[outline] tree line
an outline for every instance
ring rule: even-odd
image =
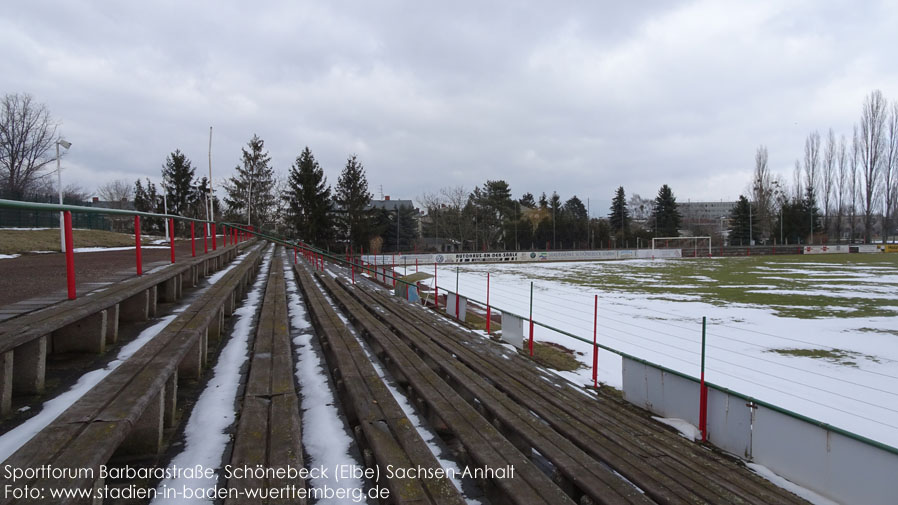
[[[555,191],[549,197],[543,192],[537,200],[531,192],[524,193],[519,199],[513,199],[508,183],[503,180],[489,180],[469,193],[462,187],[443,188],[437,193],[427,193],[418,199],[426,213],[422,241],[432,248],[478,251],[482,250],[561,249],[576,249],[637,246],[639,240],[647,241],[654,236],[678,236],[682,218],[672,191],[668,185],[663,185],[652,202],[648,219],[633,220],[623,186],[616,189],[607,217],[593,217],[587,205],[575,195],[564,201]]]
[[[803,159],[795,159],[791,186],[769,171],[767,147],[760,145],[756,152],[752,182],[747,197],[742,195],[731,217],[732,225],[730,239],[747,243],[749,235],[757,243],[818,243],[843,241],[871,243],[878,228],[883,243],[895,233],[898,204],[898,101],[888,102],[880,90],[876,90],[866,95],[861,108],[861,115],[849,134],[837,134],[830,128],[823,137],[816,129],[805,138]]]
[[[221,201],[213,196],[211,210],[209,206],[208,179],[198,178],[190,160],[177,149],[169,155],[162,169],[162,183],[159,189],[148,178],[145,184],[139,180],[134,183],[135,207],[139,210],[162,212],[165,203],[170,214],[208,219],[211,212],[216,219],[239,223],[299,239],[315,246],[332,250],[382,250],[387,243],[396,248],[410,248],[417,237],[417,215],[410,206],[400,207],[396,213],[373,207],[364,166],[356,155],[349,156],[335,187],[329,186],[324,172],[308,146],[298,155],[285,177],[280,177],[274,169],[263,139],[255,134],[241,150],[240,163],[234,167],[233,174],[222,183],[223,197]]]

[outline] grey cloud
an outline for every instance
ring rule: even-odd
[[[889,50],[896,45],[897,9],[887,2],[850,5],[840,2],[639,2],[638,6],[606,2],[514,5],[500,2],[270,2],[253,7],[237,2],[32,2],[19,3],[0,15],[0,46],[8,49],[0,64],[0,92],[28,91],[47,104],[75,145],[68,157],[71,175],[92,186],[117,177],[158,176],[166,154],[180,147],[205,172],[209,125],[214,125],[213,160],[217,178],[229,175],[245,142],[256,132],[264,139],[278,170],[284,173],[305,144],[311,147],[334,184],[348,154],[357,153],[367,169],[371,186],[403,199],[461,184],[471,187],[493,177],[508,179],[515,194],[556,190],[565,198],[576,194],[602,211],[616,185],[647,197],[667,182],[681,199],[733,199],[746,187],[756,145],[768,144],[773,168],[788,171],[801,150],[803,137],[813,129],[849,132],[865,94],[878,87],[891,99],[898,98],[898,80]]]

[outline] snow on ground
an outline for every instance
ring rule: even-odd
[[[125,250],[134,250],[136,246],[121,246],[117,247],[90,247],[74,248],[73,252],[77,253],[98,252],[118,251]],[[141,249],[166,249],[170,248],[170,246],[141,246]]]
[[[791,492],[815,505],[839,505],[839,504],[808,489],[793,483],[776,474],[764,466],[753,463],[747,463],[746,466],[759,475],[774,484]]]
[[[77,382],[67,391],[44,403],[40,408],[40,412],[15,428],[0,436],[0,461],[5,460],[41,430],[48,425],[89,390],[103,379],[160,332],[176,317],[177,312],[164,317],[154,324],[144,330],[132,341],[120,349],[118,355],[105,368],[91,371],[81,376]]]
[[[10,259],[15,258],[21,256],[18,254],[0,254],[0,259]]]
[[[342,465],[359,467],[364,464],[349,454],[354,442],[336,406],[335,393],[328,376],[323,355],[312,341],[313,337],[312,329],[292,271],[292,263],[285,260],[284,266],[288,297],[288,309],[297,360],[295,373],[301,387],[302,428],[303,448],[308,457],[305,463],[306,468],[319,467],[335,469]],[[352,497],[365,492],[365,482],[360,478],[336,479],[335,473],[329,473],[326,478],[322,477],[310,479],[309,484],[310,489],[343,489]],[[339,500],[334,498],[317,500],[318,505],[340,504]]]
[[[236,309],[232,317],[233,329],[227,343],[220,353],[210,379],[196,403],[186,424],[184,449],[169,462],[170,467],[190,468],[197,465],[220,470],[224,451],[231,437],[226,431],[236,420],[235,403],[241,377],[241,369],[250,355],[250,335],[255,326],[255,316],[262,299],[272,255],[268,252],[253,287],[240,307]],[[172,478],[163,480],[156,489],[210,489],[216,486],[218,478],[217,474],[212,478]],[[161,490],[152,503],[187,503],[194,504],[205,500],[179,498],[172,500],[163,499]]]
[[[661,423],[669,426],[677,430],[681,436],[691,441],[700,440],[701,438],[701,432],[697,427],[682,419],[674,418],[667,418],[652,416],[652,418]]]
[[[789,289],[796,308],[806,308],[807,295],[826,293],[826,304],[837,309],[815,318],[787,317],[776,311],[789,309],[788,303],[775,307],[749,301],[716,300],[691,292],[641,291],[623,286],[606,288],[591,279],[600,278],[606,270],[644,289],[641,279],[665,267],[678,268],[684,261],[701,262],[702,267],[711,269],[723,267],[726,259],[695,260],[629,260],[621,262],[461,265],[458,281],[461,294],[482,302],[486,297],[486,272],[491,272],[491,305],[526,317],[529,313],[530,281],[534,281],[533,320],[571,333],[589,342],[583,342],[538,325],[533,333],[536,340],[554,342],[574,350],[583,367],[564,376],[581,385],[591,384],[594,295],[598,295],[598,343],[697,377],[700,369],[702,315],[708,317],[706,377],[711,382],[893,446],[898,446],[898,339],[893,310],[884,304],[898,296],[898,267],[878,264],[854,265],[811,263],[760,265],[754,270],[805,277],[806,289]],[[599,380],[606,384],[621,388],[621,359],[617,354],[599,351]],[[811,349],[844,350],[850,353],[839,361],[778,354],[774,349],[782,351]],[[456,265],[439,267],[439,287],[455,291]],[[831,292],[828,277],[844,278],[847,270],[853,279],[850,298],[844,298],[845,290]],[[891,316],[845,317],[845,313],[861,309],[847,303],[866,303]],[[690,285],[700,280],[698,275],[690,277]],[[781,291],[773,282],[767,289]]]
[[[457,462],[451,458],[451,451],[441,443],[439,436],[430,429],[428,425],[421,420],[403,392],[399,390],[389,374],[383,368],[377,356],[372,353],[364,339],[360,337],[352,324],[342,313],[325,291],[325,296],[345,325],[348,331],[353,334],[373,366],[377,374],[384,382],[391,394],[404,412],[442,468],[450,470],[449,475],[455,487],[462,492],[463,497],[469,505],[481,505],[480,501],[475,498],[468,497],[472,484],[466,482],[459,477],[462,471]],[[317,285],[324,292],[323,286]]]
[[[115,359],[104,368],[87,372],[67,391],[46,402],[39,408],[40,412],[15,428],[0,436],[0,461],[6,459],[29,440],[38,432],[48,425],[65,410],[153,338],[181,312],[185,311],[186,306],[174,310],[172,314],[162,317],[153,325],[145,329],[133,340],[120,349]],[[212,285],[225,274],[240,263],[246,252],[207,280],[208,285]]]

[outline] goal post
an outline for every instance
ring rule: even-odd
[[[709,257],[712,255],[711,236],[696,236],[694,237],[656,237],[652,238],[652,250],[659,249],[667,249],[671,248],[678,249],[685,249],[692,248],[694,257],[698,256],[700,250],[703,254],[706,250]]]

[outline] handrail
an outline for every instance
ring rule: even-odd
[[[7,208],[46,211],[54,212],[57,211],[65,211],[85,213],[136,216],[155,218],[175,219],[176,220],[209,223],[215,222],[212,221],[169,214],[162,214],[123,209],[113,209],[72,205],[16,201],[12,200],[0,199],[0,207]]]

